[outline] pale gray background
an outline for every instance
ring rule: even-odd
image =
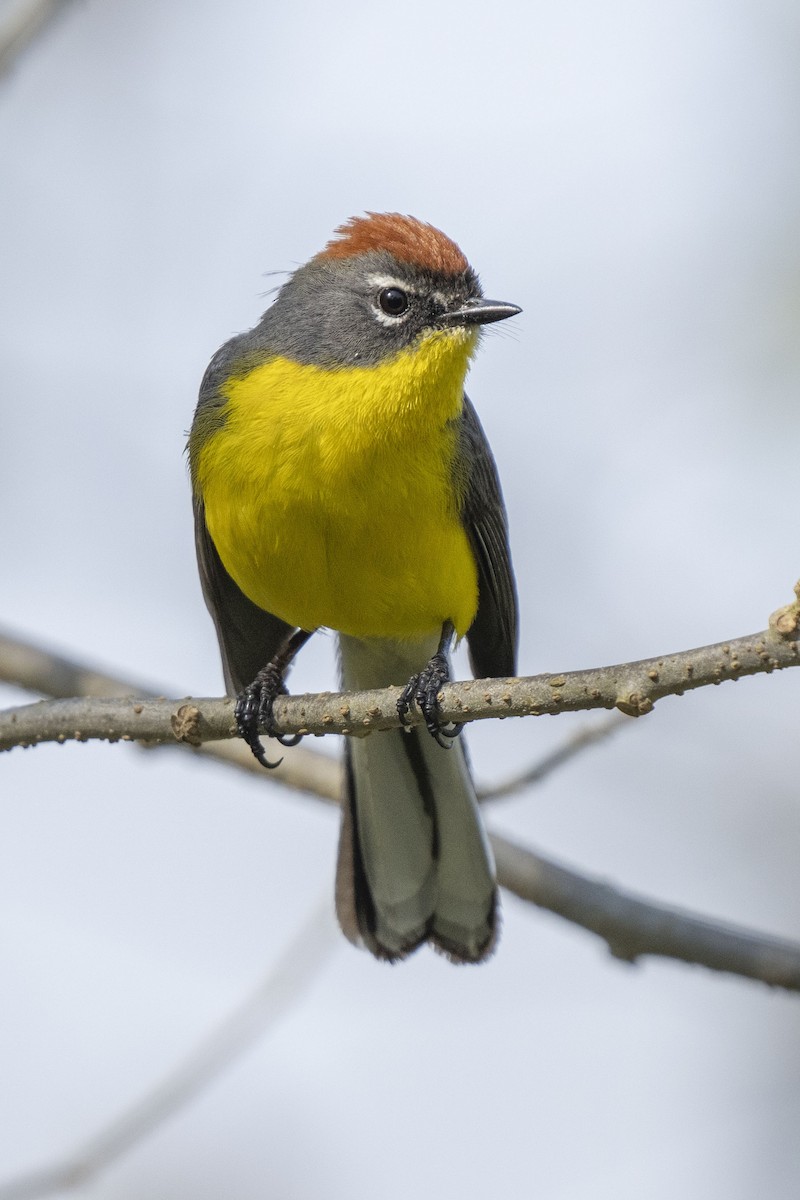
[[[0,620],[25,634],[178,693],[220,693],[217,645],[196,578],[183,444],[205,362],[224,339],[258,319],[275,278],[317,251],[339,221],[367,209],[407,211],[440,225],[463,245],[492,296],[521,303],[525,315],[488,336],[469,382],[504,478],[521,599],[523,673],[589,666],[698,645],[762,628],[798,576],[797,466],[800,291],[800,11],[791,0],[573,0],[563,3],[469,0],[274,4],[245,0],[89,0],[73,7],[2,85],[3,368],[0,497],[3,514]],[[800,1184],[800,1010],[795,998],[674,964],[618,965],[588,935],[508,899],[502,948],[487,967],[457,970],[426,951],[392,970],[343,944],[309,996],[272,1038],[84,1195],[117,1198],[481,1198],[492,1195],[629,1200],[796,1198]],[[290,937],[334,873],[336,814],[220,768],[122,747],[70,745],[9,754],[0,764],[0,1176],[69,1149],[149,1085],[244,994]],[[631,888],[751,926],[798,934],[798,675],[788,672],[673,699],[533,792],[495,810],[495,827]],[[486,781],[532,760],[578,725],[583,718],[488,724],[469,733],[477,775]],[[318,639],[292,677],[299,691],[334,685],[332,639]]]

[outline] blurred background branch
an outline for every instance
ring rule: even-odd
[[[29,2],[19,4],[16,9],[0,28],[0,79],[14,67],[21,56],[32,44],[72,2],[72,0],[29,0]]]
[[[302,999],[339,943],[338,931],[332,919],[330,900],[320,900],[274,964],[269,969],[252,993],[171,1072],[155,1087],[63,1161],[28,1172],[0,1186],[0,1200],[32,1200],[81,1186],[156,1130],[175,1113],[187,1105],[242,1053],[276,1027],[282,1017]]]

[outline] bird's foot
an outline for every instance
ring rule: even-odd
[[[439,693],[444,683],[450,682],[450,670],[447,654],[442,650],[438,650],[420,673],[412,676],[402,693],[397,703],[397,709],[401,722],[406,723],[411,707],[415,704],[424,718],[427,730],[440,746],[447,749],[452,747],[453,739],[460,734],[463,726],[456,723],[443,725],[440,715]]]
[[[238,695],[235,710],[235,718],[239,734],[249,747],[260,764],[269,770],[279,766],[283,760],[269,761],[260,737],[260,729],[264,728],[268,736],[275,738],[282,745],[288,747],[295,746],[302,740],[301,735],[285,735],[276,730],[273,715],[273,705],[278,696],[288,694],[283,677],[283,666],[272,662],[260,671],[254,680]]]

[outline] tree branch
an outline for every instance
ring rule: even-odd
[[[777,613],[770,628],[752,635],[684,652],[602,668],[511,679],[475,680],[445,685],[440,693],[442,720],[462,723],[499,717],[540,715],[614,708],[632,717],[648,714],[660,698],[746,676],[800,665],[797,640],[797,603]],[[0,749],[71,740],[141,740],[152,744],[182,742],[194,745],[236,737],[232,698],[173,701],[163,699],[98,697],[79,700],[45,701],[0,713]],[[397,708],[399,687],[348,694],[322,694],[279,697],[274,708],[275,725],[283,733],[321,736],[330,733],[356,735],[400,727]],[[411,712],[409,725],[422,723],[419,712]]]
[[[800,945],[740,929],[629,895],[603,882],[595,880],[491,833],[500,883],[521,898],[558,915],[603,939],[614,956],[631,962],[650,954],[689,962],[800,992]],[[60,694],[74,688],[102,694],[133,691],[131,684],[7,635],[0,635],[0,679],[26,688]],[[262,780],[285,784],[336,804],[340,794],[339,766],[335,761],[317,752],[299,747],[287,754],[277,772],[264,772],[240,742],[206,745],[195,751],[256,772]],[[797,604],[778,611],[770,621],[771,633],[757,635],[757,639],[781,638],[797,632]],[[756,639],[744,639],[726,644],[730,656],[741,643]],[[19,712],[37,710],[35,704]]]
[[[7,632],[0,631],[0,682],[55,698],[132,696],[156,698],[164,695],[151,685],[133,681],[95,668],[87,663],[69,658]],[[287,755],[278,771],[267,773],[256,760],[247,746],[238,738],[232,741],[211,743],[194,748],[194,752],[204,757],[209,757],[297,791],[338,804],[341,789],[339,767],[328,756],[302,746],[296,747]],[[182,749],[192,748],[183,742]]]

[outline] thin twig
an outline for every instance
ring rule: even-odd
[[[488,802],[507,798],[529,787],[540,783],[553,772],[589,747],[609,738],[614,733],[631,724],[622,714],[614,714],[604,720],[582,728],[528,768],[496,784],[482,787],[478,792],[481,802]]]
[[[82,1185],[153,1132],[178,1110],[183,1108],[253,1043],[272,1030],[308,989],[340,940],[332,918],[330,899],[319,903],[283,953],[251,995],[187,1056],[183,1063],[153,1089],[67,1159],[23,1175],[0,1186],[0,1200],[33,1200]]]

